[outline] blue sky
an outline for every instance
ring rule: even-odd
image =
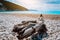
[[[15,3],[24,7],[30,10],[36,10],[36,12],[47,13],[51,13],[55,14],[53,13],[58,14],[56,13],[60,14],[60,0],[6,0],[14,3]]]

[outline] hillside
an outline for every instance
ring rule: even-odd
[[[0,0],[0,3],[4,4],[2,5],[3,8],[3,6],[7,9],[6,10],[14,11],[13,10],[17,11],[16,10],[20,11],[24,11],[28,10],[28,9],[22,6],[15,4],[11,2],[2,0],[3,1]]]

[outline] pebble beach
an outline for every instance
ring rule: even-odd
[[[31,18],[26,16],[24,17],[18,17],[13,15],[12,17],[12,15],[0,14],[0,40],[18,40],[16,36],[14,36],[12,32],[14,25],[19,24],[23,21],[34,20],[38,19],[37,18],[33,18],[31,16]],[[48,30],[48,32],[46,32],[50,35],[48,37],[41,39],[44,40],[60,40],[60,20],[56,20],[44,19],[45,22],[43,23],[45,23]],[[51,33],[53,34],[50,34]]]

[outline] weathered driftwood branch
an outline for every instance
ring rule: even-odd
[[[32,27],[31,25],[30,27],[29,26],[22,29],[20,28],[18,29],[18,28],[15,28],[16,31],[15,32],[17,32],[18,33],[18,36],[17,36],[18,38],[23,39],[23,38],[26,38],[34,34],[34,35],[37,35],[35,33],[38,32],[38,30],[43,29],[44,30],[44,27],[41,26],[46,24],[40,24],[39,25],[37,24],[37,25]],[[18,31],[19,29],[20,31]],[[28,28],[29,27],[29,28]],[[20,29],[21,29],[21,30]]]
[[[22,40],[21,39],[27,38],[32,35],[36,35],[38,32],[42,32],[43,33],[47,31],[46,26],[44,23],[44,21],[37,21],[39,22],[33,21],[23,21],[22,24],[19,24],[14,27],[17,27],[12,30],[17,33],[18,33],[18,37],[17,35],[18,39]],[[24,25],[24,26],[23,27],[23,25]],[[22,27],[21,28],[21,26],[22,26]],[[37,33],[36,34],[36,32],[37,32]]]

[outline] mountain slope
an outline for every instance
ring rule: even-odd
[[[6,1],[2,0],[3,1],[0,1],[0,3],[2,3],[5,8],[7,8],[7,10],[15,10],[24,11],[28,10],[28,9],[19,5]]]

